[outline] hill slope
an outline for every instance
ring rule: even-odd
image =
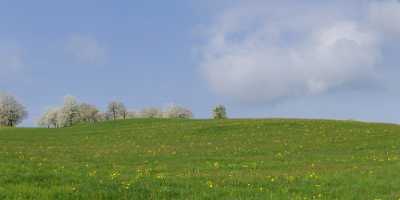
[[[314,199],[396,199],[400,197],[400,146],[400,126],[343,121],[297,120],[275,120],[228,120],[224,121],[202,120],[130,120],[86,125],[62,129],[0,129],[0,199]]]

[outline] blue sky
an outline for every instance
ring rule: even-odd
[[[209,117],[211,108],[217,104],[225,104],[231,117],[296,117],[352,119],[392,122],[400,122],[400,91],[397,75],[399,71],[397,51],[400,41],[400,26],[392,22],[400,21],[400,3],[394,0],[380,1],[359,0],[322,2],[313,0],[293,1],[207,1],[194,0],[190,1],[175,0],[167,1],[76,1],[20,1],[2,0],[0,6],[0,90],[16,95],[26,106],[30,114],[24,125],[31,126],[47,107],[61,104],[64,95],[74,95],[81,101],[92,103],[103,109],[110,100],[121,100],[130,108],[136,110],[149,106],[163,107],[172,103],[190,107],[198,118]]]

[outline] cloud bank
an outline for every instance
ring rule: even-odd
[[[309,95],[322,93],[341,86],[345,86],[354,82],[368,80],[374,77],[375,72],[380,68],[377,64],[379,59],[383,59],[382,48],[385,43],[385,36],[400,34],[400,25],[392,23],[400,21],[400,3],[394,0],[386,1],[359,1],[353,5],[345,1],[312,3],[296,3],[288,1],[277,3],[273,1],[243,1],[235,7],[226,10],[211,26],[207,44],[203,50],[203,59],[201,64],[206,78],[213,89],[220,95],[232,97],[240,101],[253,102],[266,102],[288,97]]]

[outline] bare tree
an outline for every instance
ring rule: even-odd
[[[129,114],[129,113],[125,106],[122,104],[122,106],[120,108],[120,115],[124,120],[128,118]]]
[[[27,112],[24,106],[17,101],[14,96],[13,96],[6,94],[0,94],[0,126],[6,126],[13,127],[17,125],[23,121],[27,116]]]

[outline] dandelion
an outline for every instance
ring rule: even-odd
[[[312,179],[318,179],[318,177],[316,173],[315,172],[311,172],[309,175],[309,178]]]
[[[96,176],[96,172],[97,174],[96,170],[89,172],[89,176],[92,176],[90,177]]]
[[[163,174],[159,174],[155,177],[158,179],[165,179],[165,175]]]
[[[126,182],[122,182],[123,189],[124,188],[127,190],[130,188],[131,184],[132,183]]]
[[[214,186],[212,181],[207,181],[207,184],[209,188],[213,188]]]
[[[111,174],[111,179],[113,180],[120,176],[120,173],[117,171],[113,171]]]
[[[289,182],[293,182],[295,178],[294,176],[289,176],[288,179]]]

